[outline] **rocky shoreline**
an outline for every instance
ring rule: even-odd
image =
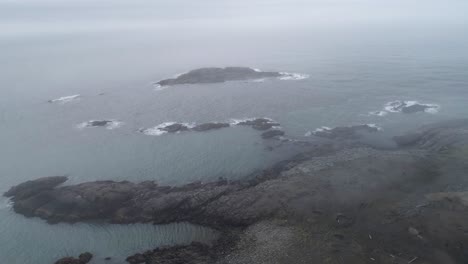
[[[204,183],[196,182],[180,186],[161,186],[151,181],[141,183],[105,181],[88,182],[69,186],[59,186],[68,179],[63,176],[49,177],[26,182],[13,187],[4,195],[12,199],[15,212],[30,217],[39,217],[51,223],[101,220],[121,224],[143,222],[158,224],[185,221],[214,228],[221,232],[220,239],[212,245],[193,244],[157,249],[127,257],[128,263],[194,263],[232,264],[241,263],[442,263],[467,263],[468,229],[468,181],[465,176],[468,165],[468,121],[464,119],[444,122],[424,127],[414,133],[394,138],[400,147],[390,150],[378,149],[356,143],[352,144],[344,143],[354,139],[347,133],[336,132],[329,142],[311,145],[307,151],[261,172],[250,175],[241,180],[231,181],[221,178],[217,181]],[[374,130],[359,126],[358,130]]]

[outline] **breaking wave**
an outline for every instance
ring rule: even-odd
[[[307,79],[311,76],[307,74],[296,73],[280,72],[281,76],[278,78],[281,80],[302,80]]]
[[[65,96],[54,99],[49,100],[48,102],[53,103],[63,104],[80,99],[81,97],[80,93],[75,95]]]

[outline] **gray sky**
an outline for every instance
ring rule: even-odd
[[[208,29],[268,30],[294,28],[319,28],[377,26],[468,26],[468,1],[464,0],[318,0],[174,0],[167,1],[155,0],[134,0],[130,1],[112,0],[0,0],[0,35],[13,35],[76,32],[94,32],[116,30],[156,29],[161,28],[176,30],[181,28]]]

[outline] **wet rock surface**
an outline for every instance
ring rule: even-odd
[[[55,264],[86,264],[90,262],[92,260],[93,256],[91,253],[87,252],[80,254],[78,258],[70,257],[65,257],[56,261]]]
[[[264,139],[270,139],[275,137],[284,136],[285,134],[285,132],[284,131],[275,129],[276,130],[270,130],[262,133],[261,136]]]
[[[106,126],[112,123],[114,121],[106,120],[92,120],[94,121],[89,121],[87,124],[87,126],[92,127],[101,127]]]
[[[206,68],[196,69],[189,72],[181,75],[176,78],[162,80],[157,83],[162,86],[166,86],[186,84],[195,84],[218,83],[229,81],[251,80],[256,79],[278,77],[282,75],[278,72],[265,72],[257,71],[253,69],[246,67],[227,67],[225,68]]]

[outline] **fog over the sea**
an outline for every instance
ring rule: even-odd
[[[38,34],[59,34],[83,32],[83,33],[109,31],[158,29],[177,30],[195,30],[212,29],[235,30],[265,30],[272,31],[281,29],[326,28],[355,26],[372,27],[376,26],[407,27],[423,26],[425,27],[464,26],[468,25],[468,1],[460,0],[429,0],[425,1],[415,0],[396,0],[392,1],[376,0],[281,0],[227,0],[223,1],[211,0],[190,1],[184,0],[160,1],[138,1],[106,0],[92,1],[26,0],[20,1],[0,0],[0,37],[11,36],[24,36]]]

